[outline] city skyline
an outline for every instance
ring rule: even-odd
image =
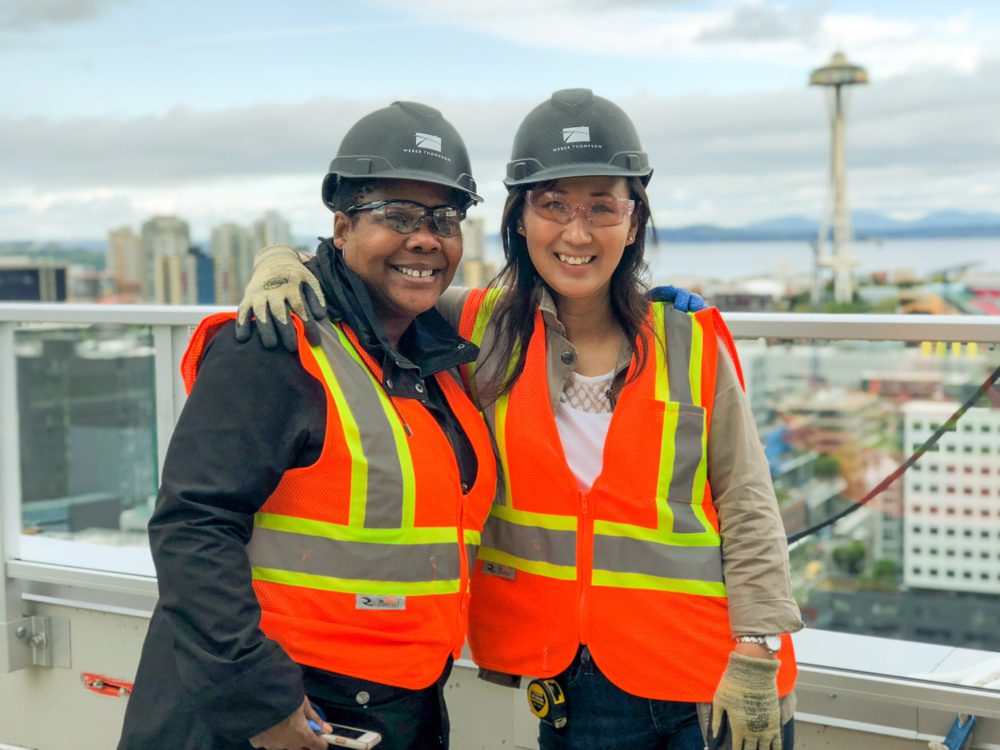
[[[167,8],[147,0],[55,0],[42,4],[17,1],[0,10],[0,73],[9,83],[0,134],[8,148],[0,158],[0,238],[32,240],[102,237],[108,228],[174,213],[191,222],[193,237],[207,237],[212,226],[230,221],[248,223],[269,208],[285,213],[298,236],[325,233],[331,220],[318,198],[321,176],[346,128],[363,113],[404,97],[437,105],[464,135],[486,205],[472,212],[494,227],[503,202],[502,173],[514,128],[525,113],[556,87],[587,85],[623,106],[635,120],[656,170],[650,189],[656,221],[663,227],[705,223],[734,226],[781,216],[819,217],[824,201],[828,138],[824,97],[806,86],[808,73],[840,48],[871,72],[872,85],[854,93],[847,141],[851,206],[904,220],[937,210],[989,211],[1000,202],[1000,149],[989,124],[1000,116],[1000,96],[994,84],[1000,61],[992,41],[1000,28],[1000,9],[988,2],[866,4],[852,0],[824,2],[608,2],[597,0],[465,5],[441,0],[416,7],[390,0],[353,8],[302,0],[278,8],[222,2],[210,8],[183,1]]]

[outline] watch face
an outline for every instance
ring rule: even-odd
[[[772,652],[776,652],[780,651],[781,645],[781,637],[777,635],[764,636],[764,644],[766,648]]]

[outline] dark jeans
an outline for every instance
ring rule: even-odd
[[[448,750],[450,724],[443,696],[443,689],[451,670],[450,660],[439,680],[422,690],[409,690],[316,670],[304,668],[304,679],[306,691],[313,705],[319,708],[329,722],[378,732],[383,736],[377,750]]]
[[[539,750],[703,750],[705,746],[697,716],[696,704],[646,699],[629,694],[614,685],[599,669],[590,656],[589,651],[584,646],[568,669],[557,677],[567,699],[568,723],[560,730],[540,721]],[[782,730],[783,750],[792,750],[794,743],[794,721],[789,721]]]

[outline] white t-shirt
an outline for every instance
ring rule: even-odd
[[[614,372],[597,376],[585,376],[573,373],[558,403],[555,418],[567,463],[582,491],[589,491],[603,467],[603,451],[612,415],[612,409],[609,392],[612,384]]]

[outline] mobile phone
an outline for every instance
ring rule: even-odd
[[[369,750],[379,744],[382,738],[379,732],[330,723],[334,731],[327,734],[320,734],[319,737],[334,747],[341,747],[353,750]]]

